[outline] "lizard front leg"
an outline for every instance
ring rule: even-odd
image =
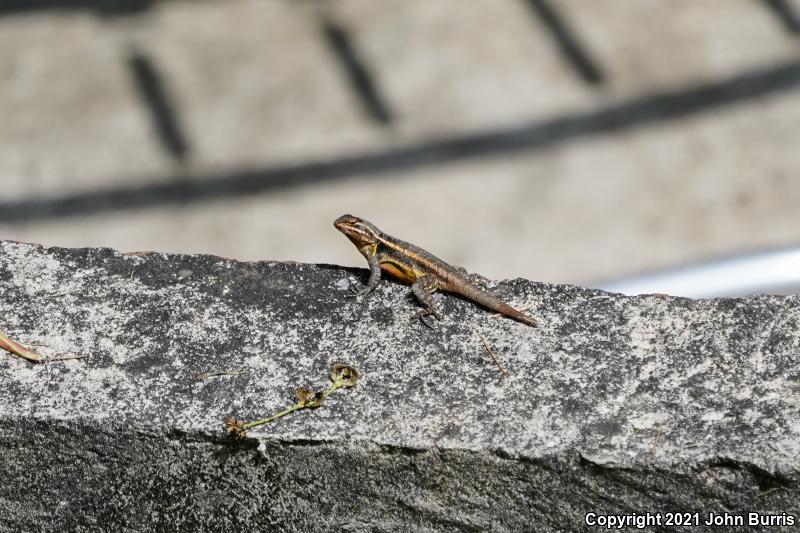
[[[438,305],[433,297],[433,293],[439,289],[439,282],[434,275],[426,275],[419,278],[412,284],[411,288],[413,293],[416,297],[426,308],[417,313],[413,318],[418,318],[427,326],[433,329],[433,327],[429,322],[425,320],[425,317],[432,314],[441,321],[443,318],[439,310]]]
[[[354,296],[361,296],[367,294],[375,289],[381,278],[381,269],[379,260],[376,254],[372,253],[364,253],[365,257],[367,258],[370,270],[370,275],[366,285],[362,290],[354,289]]]

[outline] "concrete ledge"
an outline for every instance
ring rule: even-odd
[[[5,353],[0,354],[0,520],[3,530],[311,530],[555,531],[583,529],[585,514],[662,514],[678,511],[735,515],[752,512],[777,515],[770,531],[792,530],[800,521],[800,298],[793,296],[698,301],[656,296],[630,298],[598,291],[517,280],[496,284],[492,289],[516,305],[528,304],[543,326],[534,328],[500,318],[455,297],[440,296],[447,318],[434,332],[408,320],[416,309],[406,286],[386,282],[366,301],[346,297],[350,286],[364,282],[366,272],[332,266],[266,262],[244,263],[208,256],[152,255],[126,256],[107,249],[69,250],[0,241],[0,331],[49,355],[86,354],[86,359],[36,365]],[[357,388],[338,392],[320,409],[296,413],[238,442],[228,438],[222,425],[227,414],[248,420],[275,412],[293,402],[293,390],[302,385],[325,386],[331,364],[345,361],[363,373]],[[488,356],[477,334],[485,336],[511,375],[505,379]],[[233,370],[237,375],[200,379],[200,373]]]

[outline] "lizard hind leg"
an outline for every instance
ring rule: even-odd
[[[434,327],[425,319],[429,314],[434,316],[441,321],[443,317],[432,294],[439,289],[439,281],[433,276],[427,275],[419,278],[412,284],[411,288],[414,295],[426,308],[415,314],[414,318],[418,318],[422,323],[431,328]]]
[[[468,280],[472,284],[486,288],[489,288],[490,280],[481,274],[468,272],[465,268],[461,267],[454,267],[458,272],[461,275]]]

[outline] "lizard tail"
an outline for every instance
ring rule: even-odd
[[[531,317],[528,316],[519,311],[504,303],[500,303],[496,308],[497,312],[510,317],[531,326],[537,326],[537,321]]]
[[[461,295],[487,308],[531,326],[537,326],[537,321],[499,300],[491,294],[469,284],[461,284],[446,289]]]

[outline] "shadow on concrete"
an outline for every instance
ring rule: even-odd
[[[130,187],[71,194],[55,198],[0,202],[0,222],[38,221],[44,219],[191,202],[241,196],[357,176],[376,177],[400,170],[408,170],[524,151],[547,149],[557,144],[644,127],[664,121],[680,119],[800,88],[800,61],[793,61],[735,76],[731,78],[669,92],[649,95],[601,109],[577,113],[540,122],[528,123],[505,129],[498,129],[434,140],[381,152],[352,155],[326,161],[253,169],[246,169],[204,176],[182,176],[180,180]]]
[[[374,77],[366,63],[361,57],[345,29],[329,20],[323,20],[322,25],[322,33],[338,64],[348,80],[351,87],[369,118],[378,123],[384,125],[390,124],[392,120],[392,114],[386,101],[381,95]]]
[[[548,0],[526,0],[526,2],[554,39],[567,62],[584,82],[593,85],[599,85],[603,83],[605,77],[599,66],[592,58],[588,51],[579,40],[576,34],[570,27],[554,6]]]
[[[774,14],[787,32],[794,35],[800,35],[800,16],[794,8],[785,0],[761,0]]]
[[[128,57],[128,63],[134,84],[143,103],[150,113],[154,132],[165,151],[178,161],[184,160],[189,152],[189,145],[181,127],[175,109],[167,92],[165,84],[154,63],[142,52],[134,50]]]
[[[69,10],[82,9],[96,12],[101,15],[120,15],[137,13],[147,10],[155,4],[154,0],[0,0],[0,15],[15,14],[38,10]]]

